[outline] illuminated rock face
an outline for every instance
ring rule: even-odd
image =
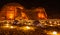
[[[13,6],[8,6],[6,11],[6,15],[7,19],[13,19],[17,16],[16,13],[17,15],[16,8]]]
[[[21,12],[21,18],[24,19],[28,20],[28,18],[24,12]]]
[[[36,8],[35,10],[37,14],[37,19],[47,19],[47,15],[45,11],[45,9],[40,7],[41,8]]]
[[[41,7],[32,9],[29,13],[29,9],[27,13],[25,9],[24,8],[24,7],[17,3],[10,3],[4,6],[3,7],[1,10],[2,12],[2,16],[3,14],[6,19],[12,19],[10,20],[15,19],[32,19],[30,20],[35,19],[47,19],[47,15],[44,8]]]
[[[23,20],[23,16],[25,19],[28,19],[26,18],[27,17],[26,14],[23,11],[24,10],[24,7],[17,3],[10,3],[4,6],[4,7],[2,8],[2,12],[6,16],[6,19],[15,19],[16,17],[19,17],[20,18],[22,17]],[[18,10],[19,9],[19,11]],[[20,16],[20,17],[19,16]]]

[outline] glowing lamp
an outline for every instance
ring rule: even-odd
[[[52,34],[54,35],[57,35],[57,32],[55,31],[54,30]]]
[[[36,28],[28,26],[24,26],[20,28],[21,30],[25,31],[30,30],[34,30]]]

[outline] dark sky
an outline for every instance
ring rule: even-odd
[[[0,8],[7,3],[11,3],[14,2],[19,3],[26,8],[29,9],[33,7],[44,7],[48,16],[55,17],[53,18],[60,17],[60,4],[59,0],[0,0]]]

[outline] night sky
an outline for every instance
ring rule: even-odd
[[[44,7],[49,18],[53,17],[54,18],[60,18],[60,4],[59,0],[54,1],[56,0],[0,0],[0,10],[5,4],[15,2],[21,4],[23,6],[27,9],[31,9],[33,7]]]

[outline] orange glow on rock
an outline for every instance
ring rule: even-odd
[[[16,17],[17,11],[16,13],[16,8],[14,6],[10,6],[7,8],[6,15],[7,19],[14,19]]]
[[[41,13],[38,13],[38,17],[41,18],[45,18],[45,15]]]
[[[12,13],[7,13],[7,19],[14,19],[14,14]]]
[[[19,7],[21,9],[25,9],[23,7]]]
[[[13,19],[14,17],[13,13],[12,15],[11,13],[9,16],[10,19]]]
[[[37,15],[39,20],[40,19],[47,19],[47,15],[44,8],[37,8],[35,9],[37,13],[38,11]]]
[[[28,19],[26,14],[22,12],[21,13],[21,18],[24,19]]]

